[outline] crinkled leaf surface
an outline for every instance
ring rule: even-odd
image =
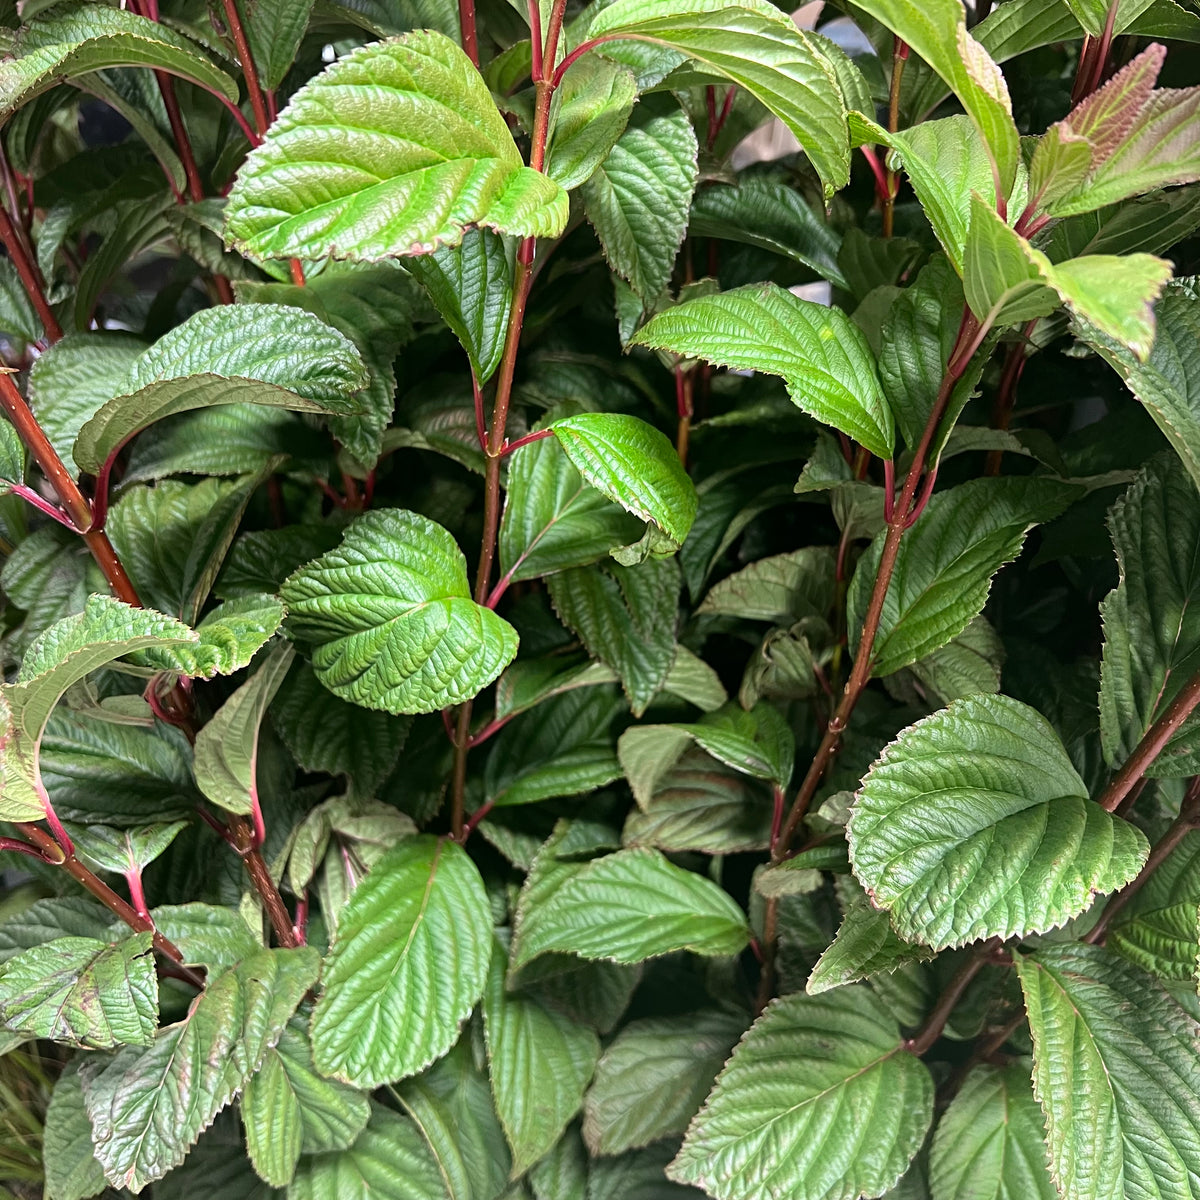
[[[356,889],[339,918],[337,935],[323,970],[323,991],[312,1020],[313,1058],[320,1072],[365,1088],[411,1076],[450,1049],[484,989],[492,948],[490,912],[481,877],[463,850],[453,842],[422,836],[404,840],[386,854]]]
[[[411,511],[384,509],[364,514],[349,528],[340,546],[297,571],[282,585],[281,594],[288,610],[288,629],[295,638],[315,647],[311,661],[320,681],[335,694],[355,703],[393,713],[431,712],[464,701],[492,682],[516,655],[517,635],[508,623],[471,599],[465,559],[453,537],[442,527]]]
[[[880,1001],[866,988],[854,986],[820,998],[794,994],[774,1001],[741,1040],[705,1104],[692,1123],[679,1154],[668,1169],[671,1179],[700,1186],[717,1200],[852,1200],[861,1195],[882,1195],[896,1183],[923,1142],[932,1118],[933,1082],[925,1065],[903,1048],[899,1029]]]
[[[637,96],[636,83],[631,71],[601,57],[588,55],[571,67],[558,90],[546,167],[547,174],[564,189],[571,190],[587,182],[606,158],[628,122]]]
[[[1115,891],[1136,876],[1149,850],[1139,829],[1094,804],[1050,724],[1035,710],[1007,696],[979,696],[963,699],[908,728],[889,746],[865,778],[846,829],[854,871],[876,905],[887,909],[899,935],[940,949],[992,936],[1007,937],[1050,930],[1086,910],[1096,895]]]
[[[1034,1046],[1033,1087],[1045,1115],[1051,1174],[1064,1200],[1186,1200],[1200,1187],[1200,1118],[1195,1101],[1200,1078],[1196,1023],[1139,969],[1098,947],[1066,944],[1042,948],[1036,955],[1016,958]]]
[[[255,259],[280,257],[374,259],[429,252],[442,244],[457,245],[468,225],[480,224],[513,235],[553,237],[561,233],[567,218],[567,194],[545,175],[524,166],[508,129],[479,74],[463,51],[444,34],[423,30],[355,49],[300,89],[241,168],[226,209],[226,235],[230,243]]]
[[[77,1071],[67,1068],[55,1084],[45,1116],[42,1141],[45,1178],[45,1195],[48,1200],[87,1200],[103,1191],[105,1186],[103,1171],[94,1154],[91,1133],[91,1125],[85,1109],[81,1084]]]
[[[783,377],[794,402],[807,413],[843,432],[880,457],[890,458],[894,447],[894,424],[891,411],[881,390],[873,356],[864,335],[841,310],[803,300],[773,284],[758,284],[692,300],[657,315],[635,335],[634,342],[732,368],[754,370]]]

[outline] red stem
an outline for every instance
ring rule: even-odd
[[[62,338],[63,330],[46,298],[39,272],[35,264],[26,252],[22,241],[7,210],[0,203],[0,236],[22,282],[24,288],[38,314],[49,342],[53,344]]]
[[[23,484],[11,484],[7,490],[13,494],[18,496],[34,507],[60,524],[76,533],[80,533],[68,516],[60,509],[42,498],[38,493],[31,488]]]
[[[474,0],[459,0],[458,5],[462,48],[478,70],[480,64]]]
[[[258,76],[246,33],[235,0],[222,0],[227,23],[242,69],[257,131],[260,137],[266,133],[270,123],[267,103]]]
[[[135,866],[124,872],[133,906],[140,916],[149,919],[149,910],[144,892],[140,868]]]
[[[505,444],[501,451],[501,456],[509,454],[522,447],[547,438],[553,436],[553,428],[546,428],[534,431],[510,442],[506,440]]]

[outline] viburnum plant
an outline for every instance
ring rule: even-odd
[[[28,0],[2,17],[0,259],[3,684],[0,688],[0,1168],[12,1195],[74,1200],[101,1194],[312,1200],[837,1200],[883,1196],[948,1200],[1191,1200],[1200,1195],[1200,329],[1200,57],[1200,15],[1169,0],[1003,0],[856,0],[806,32],[767,0],[282,0]],[[772,120],[799,145],[770,164],[737,149]]]

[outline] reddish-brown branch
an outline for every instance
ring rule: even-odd
[[[992,427],[1001,430],[1008,430],[1016,402],[1017,389],[1027,361],[1026,346],[1037,324],[1036,320],[1027,323],[1022,329],[1017,342],[1010,346],[1004,364],[992,414]],[[985,475],[994,476],[999,474],[1003,451],[994,450],[988,453],[985,469]]]
[[[458,0],[458,5],[462,48],[477,69],[480,64],[478,46],[478,41],[474,0]]]
[[[48,341],[52,344],[62,338],[63,330],[47,300],[41,278],[36,265],[26,252],[25,245],[6,208],[0,203],[0,236],[21,280],[23,286],[43,325]]]
[[[265,134],[270,124],[267,102],[263,92],[242,20],[235,0],[223,0],[223,4],[227,25],[235,47],[245,81],[257,132],[260,137]]]
[[[1174,735],[1200,703],[1200,670],[1187,682],[1160,717],[1150,727],[1103,794],[1099,802],[1106,811],[1114,813],[1126,795],[1140,780]]]
[[[888,130],[893,133],[897,132],[899,125],[899,109],[902,77],[909,53],[907,42],[895,36],[893,47],[893,59],[889,97]],[[893,237],[894,221],[894,204],[898,188],[896,173],[888,166],[885,177],[882,198],[882,233],[885,238]]]
[[[1002,944],[1000,938],[993,938],[983,944],[963,964],[942,993],[920,1032],[905,1044],[905,1048],[917,1056],[925,1054],[937,1041],[954,1010],[967,988],[992,955]]]
[[[240,815],[232,815],[228,821],[229,841],[244,862],[248,873],[260,898],[280,945],[287,948],[294,948],[299,945],[296,935],[293,921],[271,876],[256,842],[255,831],[250,822]]]

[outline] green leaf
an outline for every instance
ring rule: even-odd
[[[158,990],[149,933],[140,933],[112,945],[89,938],[59,938],[8,959],[0,976],[0,1022],[9,1030],[73,1046],[106,1049],[121,1045],[148,1045],[157,1025]]]
[[[576,688],[598,686],[618,681],[615,674],[601,663],[572,661],[557,653],[538,659],[521,659],[511,665],[497,681],[495,693],[495,720],[509,719],[536,706],[551,697]]]
[[[108,1061],[87,1063],[83,1079],[85,1102],[93,1127],[96,1152],[110,1184],[137,1192],[182,1162],[192,1144],[258,1067],[310,986],[315,982],[320,962],[316,950],[305,948],[294,950],[260,950],[208,984],[182,1021],[160,1030],[150,1048],[127,1047]]]
[[[1020,157],[1019,135],[1012,116],[1012,107],[1004,77],[990,55],[967,30],[964,10],[957,0],[934,0],[933,4],[911,0],[863,0],[858,6],[908,44],[955,93],[982,136],[996,165],[998,183],[1006,198],[1012,189]]]
[[[476,381],[481,385],[489,379],[500,364],[506,340],[512,304],[512,265],[510,248],[500,236],[487,229],[475,229],[465,233],[459,246],[441,246],[432,253],[413,258],[408,267],[413,276],[419,280],[468,355]]]
[[[977,479],[934,496],[916,525],[901,542],[873,648],[873,674],[882,677],[921,659],[952,640],[982,611],[995,573],[1019,554],[1029,529],[1058,515],[1075,496],[1071,487],[1050,479],[1013,478]],[[880,533],[859,562],[849,590],[847,626],[852,632],[851,649],[857,652],[857,639],[875,581],[886,532]]]
[[[5,259],[0,271],[0,330],[11,336],[29,342],[35,342],[45,337],[42,325],[22,284],[15,266],[11,259]]]
[[[657,851],[639,848],[620,851],[571,868],[544,883],[530,873],[518,912],[512,951],[512,970],[516,970],[547,952],[570,953],[582,958],[634,963],[683,949],[707,956],[727,956],[740,952],[749,935],[743,912],[721,888],[703,877],[675,866]],[[540,894],[539,882],[550,894]]]
[[[259,1177],[279,1188],[289,1185],[301,1153],[327,1153],[350,1148],[367,1124],[371,1111],[368,1096],[344,1085],[322,1078],[313,1068],[309,1043],[301,1020],[295,1017],[284,1029],[276,1046],[269,1051],[258,1072],[245,1082],[241,1107],[248,1151]]]
[[[422,836],[403,841],[382,858],[355,891],[340,916],[337,935],[323,970],[323,991],[312,1020],[313,1059],[321,1073],[367,1088],[414,1074],[448,1051],[483,991],[491,949],[490,911],[480,875],[463,850],[453,842]]]
[[[550,598],[561,619],[579,634],[590,653],[617,672],[635,716],[640,716],[664,685],[675,656],[675,627],[680,589],[679,568],[669,560],[650,560],[636,567],[576,568],[549,577]]]
[[[714,1009],[704,1009],[681,1016],[640,1019],[627,1024],[602,1054],[585,1101],[583,1135],[593,1156],[620,1154],[684,1132],[712,1086],[714,1080],[746,1026],[745,1016]]]
[[[105,1186],[103,1171],[94,1154],[91,1135],[91,1126],[85,1109],[81,1084],[76,1070],[66,1070],[54,1086],[45,1116],[42,1144],[46,1200],[87,1200],[103,1191]]]
[[[992,936],[1008,937],[1048,931],[1087,910],[1096,895],[1115,891],[1136,876],[1149,850],[1142,832],[1093,803],[1050,724],[1030,707],[1004,696],[975,696],[961,700],[908,728],[889,746],[865,778],[846,829],[854,871],[875,904],[888,910],[899,936],[941,949]]]
[[[24,950],[35,949],[52,940],[64,936],[108,940],[118,928],[109,912],[101,907],[89,897],[74,896],[36,900],[26,908],[6,914],[0,925],[0,966]]]
[[[898,1180],[921,1145],[932,1119],[933,1083],[926,1067],[903,1047],[898,1026],[872,992],[856,986],[819,999],[798,993],[773,1002],[739,1043],[705,1105],[692,1123],[682,1148],[667,1172],[675,1181],[697,1184],[718,1200],[804,1200],[884,1194]]]
[[[189,677],[210,678],[218,674],[230,674],[248,665],[256,653],[278,630],[284,618],[283,605],[273,596],[250,594],[226,602],[213,609],[195,628],[195,641],[175,644],[172,648],[153,648],[141,652],[140,658],[157,670],[174,671]]]
[[[230,812],[249,815],[260,811],[257,778],[257,765],[259,730],[267,709],[291,665],[295,653],[290,646],[282,645],[267,658],[252,677],[230,696],[196,736],[194,766],[196,785],[212,803]]]
[[[1051,1173],[1060,1195],[1069,1200],[1183,1200],[1194,1191],[1200,1172],[1200,1120],[1193,1100],[1200,1082],[1195,1022],[1134,967],[1096,947],[1066,944],[1042,949],[1033,957],[1016,956],[1034,1045],[1033,1087],[1045,1114]]]
[[[1188,832],[1113,921],[1105,945],[1160,979],[1189,983],[1195,978],[1200,951],[1197,945],[1197,921],[1200,910],[1200,833],[1193,830]]]
[[[75,460],[83,470],[95,473],[130,438],[146,426],[177,413],[224,404],[251,403],[317,413],[346,413],[356,410],[355,395],[369,382],[359,354],[351,340],[318,318],[283,305],[226,305],[202,310],[168,332],[135,361],[115,398],[108,400],[82,427],[74,447]]]
[[[124,874],[142,870],[161,855],[188,824],[185,820],[147,826],[139,828],[116,828],[97,824],[83,825],[65,824],[75,845],[77,855],[98,870]]]
[[[1200,487],[1200,380],[1200,299],[1195,292],[1192,280],[1177,280],[1166,287],[1155,312],[1157,330],[1153,348],[1144,363],[1109,336],[1080,322],[1082,337],[1114,368],[1145,407],[1184,462],[1196,483]]]
[[[493,948],[489,980],[482,1000],[489,1068],[496,1107],[513,1153],[512,1174],[520,1174],[550,1151],[582,1103],[584,1091],[600,1056],[599,1040],[593,1032],[526,994],[506,990],[507,957],[502,945]]]
[[[568,71],[556,94],[546,165],[546,174],[564,189],[570,191],[587,182],[607,156],[626,126],[637,96],[636,83],[630,70],[596,56],[586,56]],[[677,145],[686,140],[686,136],[672,139]]]
[[[442,34],[426,30],[354,49],[300,89],[241,168],[227,205],[227,240],[252,258],[347,258],[368,260],[429,252],[442,244],[457,245],[467,226],[476,224],[519,236],[556,237],[567,220],[567,194],[545,175],[524,166],[508,129],[479,74],[459,47]],[[365,93],[372,98],[365,110],[360,102]]]
[[[244,0],[240,8],[245,33],[262,86],[270,92],[278,89],[294,62],[307,27],[313,6],[313,0]]]
[[[818,995],[836,988],[884,973],[892,973],[907,964],[932,958],[934,953],[921,945],[903,941],[894,931],[888,913],[875,908],[857,886],[850,883],[849,902],[839,880],[838,893],[844,904],[844,915],[835,939],[821,955],[807,980],[806,991],[811,995]]]
[[[288,1192],[289,1200],[443,1200],[445,1193],[433,1156],[413,1122],[378,1104],[373,1104],[369,1124],[350,1149],[303,1159]]]
[[[625,709],[614,687],[571,689],[540,704],[537,709],[502,732],[488,758],[483,781],[486,800],[497,807],[532,803],[555,797],[581,795],[619,779],[622,772],[614,751],[611,729],[615,715]]]
[[[812,270],[838,287],[845,287],[846,281],[837,260],[840,237],[784,178],[770,174],[744,171],[735,185],[713,182],[697,190],[693,198],[689,229],[693,236],[721,238],[751,245],[783,255]]]
[[[465,559],[451,535],[439,525],[406,510],[387,509],[366,513],[349,527],[339,547],[301,568],[284,582],[280,592],[288,609],[288,625],[291,635],[315,647],[311,661],[320,681],[336,695],[353,702],[395,714],[430,712],[467,700],[494,680],[516,655],[517,635],[509,624],[471,599]]]
[[[25,472],[25,448],[14,427],[6,421],[0,424],[0,495],[7,494],[11,489],[11,485],[24,484]]]
[[[0,685],[0,715],[6,728],[0,751],[0,816],[13,821],[41,820],[48,800],[40,776],[38,759],[41,739],[48,719],[62,695],[88,673],[127,654],[154,646],[182,647],[197,640],[197,633],[171,618],[149,610],[134,609],[108,597],[95,594],[88,599],[84,611],[55,623],[35,640],[27,652],[15,683]]]
[[[197,619],[248,504],[260,481],[258,476],[235,482],[209,478],[192,485],[169,479],[151,487],[131,487],[111,511],[105,528],[143,603],[192,623]]]
[[[618,413],[587,412],[554,421],[550,427],[570,462],[594,489],[638,518],[654,524],[674,542],[682,545],[695,519],[697,504],[695,489],[669,441],[661,432],[638,418]]]
[[[846,184],[849,173],[849,150],[841,91],[831,64],[805,33],[766,0],[741,0],[737,4],[698,6],[688,0],[618,0],[599,12],[588,27],[587,36],[629,38],[682,53],[746,90],[793,131],[821,178],[828,194]]]
[[[18,108],[63,81],[71,81],[97,71],[126,66],[150,67],[189,80],[236,103],[239,88],[230,76],[216,67],[191,41],[159,23],[125,10],[94,4],[60,4],[19,30],[0,68],[0,120],[8,120]]]
[[[931,1154],[931,1190],[934,1200],[1054,1200],[1057,1194],[1045,1168],[1044,1124],[1026,1072],[1016,1065],[1000,1068],[985,1065],[974,1067],[939,1123]]]
[[[636,294],[648,303],[658,296],[669,281],[679,247],[686,231],[692,195],[698,179],[696,136],[689,118],[672,97],[648,96],[641,101],[614,146],[580,190],[586,215],[596,232],[610,267],[630,284]]]
[[[505,506],[499,530],[499,552],[502,575],[513,582],[542,576],[571,567],[584,566],[607,557],[614,548],[637,540],[643,528],[636,518],[585,482],[555,437],[535,441],[514,451],[509,460]]]
[[[391,772],[405,743],[410,723],[408,719],[358,707],[340,699],[321,685],[310,665],[302,659],[295,662],[270,709],[272,723],[300,767],[307,771],[349,776],[359,793],[370,796]]]
[[[874,359],[864,335],[842,311],[798,298],[774,284],[759,284],[693,300],[658,314],[635,335],[633,342],[737,369],[747,369],[783,377],[794,402],[808,414],[850,436],[878,456],[890,460],[895,445],[892,413],[880,387]]]
[[[1116,552],[1121,581],[1101,604],[1105,636],[1100,696],[1101,738],[1106,761],[1114,767],[1124,762],[1200,664],[1200,569],[1191,550],[1200,539],[1200,498],[1182,463],[1173,455],[1162,454],[1148,462],[1109,513],[1109,526]],[[1152,776],[1187,777],[1200,759],[1200,722],[1190,720],[1177,730],[1150,769]]]
[[[1060,298],[1052,283],[1052,269],[1044,256],[1034,249],[976,194],[971,196],[971,216],[963,258],[963,282],[966,301],[977,319],[987,327],[1019,324],[1048,315],[1060,305]]]
[[[835,558],[826,547],[807,547],[803,549],[761,559],[720,581],[710,589],[696,612],[703,614],[724,615],[778,624],[795,622],[806,617],[826,617],[833,603],[835,578]]]
[[[254,934],[239,914],[232,909],[198,902],[156,907],[151,914],[159,930],[180,949],[186,964],[205,967],[210,973],[218,973],[234,966],[260,948],[261,934]]]

